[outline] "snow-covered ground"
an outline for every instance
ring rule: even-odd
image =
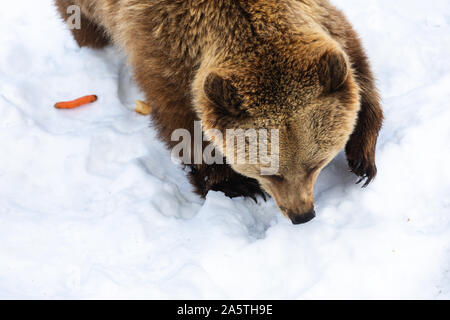
[[[334,0],[344,10],[363,38],[379,81],[386,118],[377,153],[379,176],[365,191],[354,184],[356,177],[349,173],[342,153],[321,175],[316,188],[317,218],[308,224],[295,226],[279,214],[273,201],[257,204],[249,200],[229,199],[220,193],[209,193],[206,202],[194,195],[183,171],[171,162],[169,153],[157,139],[148,118],[133,113],[134,100],[142,95],[133,83],[123,57],[114,48],[98,51],[78,48],[67,29],[57,17],[50,0],[2,0],[0,15],[0,298],[269,298],[280,299],[325,298],[450,298],[450,2],[446,0],[364,0]],[[98,94],[100,99],[95,105],[70,111],[56,111],[53,103],[90,93]]]

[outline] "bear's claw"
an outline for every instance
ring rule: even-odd
[[[231,198],[239,197],[243,197],[250,198],[256,202],[254,203],[258,203],[258,195],[265,201],[267,200],[266,194],[261,188],[257,180],[249,178],[237,174],[230,179],[221,183],[213,185],[210,189],[214,191],[221,191],[227,196]]]
[[[374,153],[370,154],[360,155],[357,157],[353,157],[351,153],[347,153],[347,157],[348,163],[350,168],[353,173],[360,177],[356,184],[359,184],[365,180],[365,183],[363,184],[363,188],[367,187],[373,180],[377,174],[377,168],[374,159]]]
[[[228,165],[201,165],[197,166],[190,166],[191,170],[189,173],[189,177],[197,192],[201,197],[205,198],[209,190],[224,192],[223,193],[230,198],[241,197],[245,197],[253,199],[257,204],[259,195],[265,202],[267,198],[266,194],[262,189],[257,180],[243,176],[236,172]]]

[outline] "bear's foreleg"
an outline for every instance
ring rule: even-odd
[[[359,112],[356,127],[346,146],[346,154],[349,166],[353,173],[361,177],[360,183],[365,180],[364,186],[367,186],[375,177],[377,173],[377,169],[375,161],[376,146],[379,133],[383,120],[383,113],[381,107],[379,94],[375,86],[375,81],[366,55],[359,39],[355,32],[351,29],[347,50],[354,69],[356,74],[356,79],[360,88],[361,108]]]

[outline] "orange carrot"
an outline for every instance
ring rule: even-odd
[[[97,101],[98,97],[95,95],[88,95],[72,101],[63,102],[59,102],[55,104],[55,108],[60,109],[72,109],[77,108],[84,105]]]

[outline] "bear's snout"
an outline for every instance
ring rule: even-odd
[[[308,211],[308,212],[300,214],[292,211],[288,211],[288,215],[294,225],[303,224],[308,222],[315,218],[316,214],[314,209],[312,209]]]

